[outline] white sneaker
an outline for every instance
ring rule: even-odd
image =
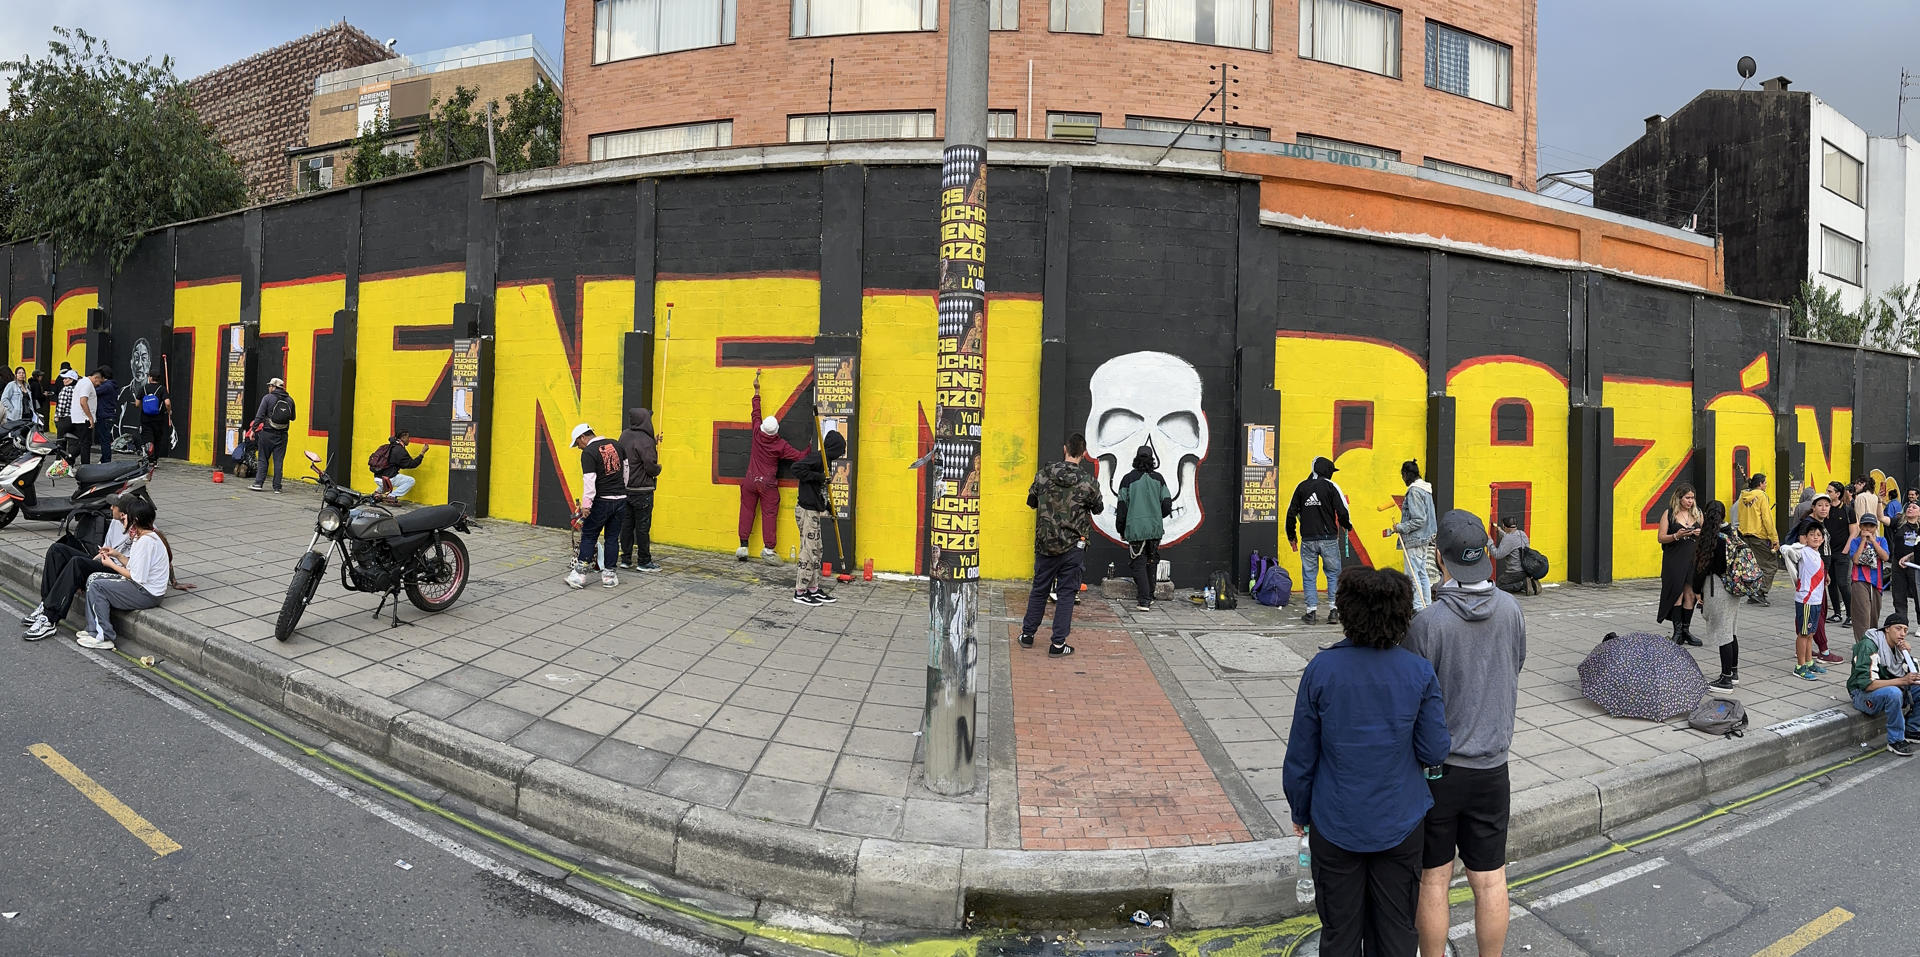
[[[616,587],[619,583],[618,575],[612,570],[602,571],[601,578],[601,585],[605,588],[611,588]]]
[[[22,627],[31,625],[35,619],[44,616],[44,604],[38,604],[21,619]]]
[[[735,554],[736,561],[746,561],[749,556],[749,551],[746,545],[742,545],[736,549]]]
[[[35,616],[26,629],[23,636],[26,641],[36,641],[41,640],[55,633],[57,629],[55,625],[42,614]]]
[[[77,633],[77,644],[82,647],[96,650],[113,651],[117,647],[113,641],[101,639],[88,631],[82,630]]]
[[[585,566],[581,563],[576,562],[570,569],[565,579],[566,585],[572,589],[582,589],[588,581],[584,570]]]
[[[761,558],[766,564],[774,566],[780,566],[782,561],[776,552],[771,549],[767,549],[763,548],[761,552]]]

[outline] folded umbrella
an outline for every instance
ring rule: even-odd
[[[1661,720],[1690,713],[1706,694],[1707,682],[1693,657],[1669,638],[1643,633],[1633,633],[1604,639],[1578,667],[1581,693],[1612,715]]]

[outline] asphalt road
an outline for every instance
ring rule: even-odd
[[[0,604],[0,896],[0,952],[8,955],[483,954],[639,955],[726,952],[734,948],[601,907],[538,881],[457,831],[408,806],[313,770],[316,762],[286,766],[293,751],[231,720],[214,719],[242,741],[127,680],[120,658],[78,650],[69,633],[33,645],[16,639],[17,605]]]

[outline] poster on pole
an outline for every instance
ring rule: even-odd
[[[226,435],[226,450],[230,456],[237,450],[246,418],[244,406],[245,364],[245,330],[243,326],[236,324],[229,327],[224,382],[224,424]]]
[[[981,444],[984,407],[984,348],[986,332],[985,264],[986,230],[985,199],[986,153],[980,146],[956,144],[944,150],[941,193],[936,404],[934,443],[939,482],[931,510],[929,576],[955,581],[975,581],[981,576],[979,559]]]
[[[1240,523],[1276,522],[1279,517],[1279,495],[1277,469],[1275,462],[1275,427],[1270,424],[1245,424],[1245,433]]]
[[[451,368],[452,388],[452,416],[449,449],[449,469],[457,471],[473,471],[477,469],[477,428],[474,418],[475,400],[478,386],[481,344],[479,339],[455,339]]]
[[[814,399],[817,433],[823,443],[826,433],[837,431],[847,443],[844,455],[834,462],[827,477],[827,489],[833,517],[842,520],[851,519],[854,461],[853,426],[857,388],[857,358],[850,356],[820,356],[815,358]]]

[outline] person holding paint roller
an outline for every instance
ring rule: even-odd
[[[781,564],[777,551],[777,511],[779,503],[778,468],[782,462],[798,462],[804,455],[779,435],[779,421],[773,416],[762,417],[760,373],[756,371],[751,408],[754,427],[745,479],[741,487],[741,500],[738,519],[739,546],[735,554],[737,561],[746,561],[749,555],[748,543],[752,530],[756,509],[760,515],[763,546],[760,557],[769,565]]]

